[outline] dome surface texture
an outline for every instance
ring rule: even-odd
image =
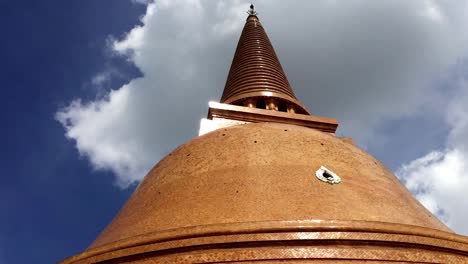
[[[415,225],[447,231],[451,231],[424,208],[386,167],[362,150],[331,135],[303,127],[281,124],[257,123],[221,129],[194,139],[176,149],[151,170],[111,225],[97,238],[92,247],[146,233],[190,226],[258,221],[324,219],[376,221]],[[323,165],[341,177],[342,183],[332,185],[316,179],[315,172]]]
[[[300,126],[272,123],[253,123],[220,129],[189,141],[176,149],[162,160],[151,170],[113,221],[84,253],[68,258],[64,263],[224,263],[232,261],[259,261],[263,263],[273,263],[277,260],[285,261],[315,259],[316,263],[347,263],[352,260],[425,262],[432,263],[467,263],[468,239],[455,234],[423,207],[386,167],[374,158],[359,148],[331,134]],[[314,174],[322,165],[341,177],[340,184],[329,184],[318,179]]]

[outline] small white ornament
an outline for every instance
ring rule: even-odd
[[[316,176],[319,180],[332,184],[337,184],[341,182],[341,178],[333,172],[330,170],[323,166],[321,166],[316,172]]]

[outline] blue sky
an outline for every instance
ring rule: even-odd
[[[206,115],[208,101],[219,99],[249,3],[245,1],[163,0],[148,4],[127,0],[31,1],[0,1],[0,19],[4,31],[0,46],[3,100],[0,111],[2,148],[0,162],[0,263],[51,263],[77,253],[86,248],[114,216],[132,192],[135,186],[155,163],[174,148],[197,135],[198,121]],[[335,117],[341,122],[338,135],[353,137],[358,144],[392,169],[423,203],[457,232],[468,234],[468,230],[463,223],[468,219],[468,197],[462,187],[468,184],[466,165],[468,136],[468,93],[466,87],[466,60],[468,53],[468,3],[460,1],[401,0],[385,1],[296,1],[293,17],[280,1],[255,0],[259,15],[297,96],[314,114]],[[440,177],[450,171],[451,178]]]
[[[3,36],[0,42],[1,76],[3,96],[0,117],[3,124],[1,131],[2,147],[0,162],[1,185],[0,190],[0,263],[53,263],[85,248],[108,222],[131,193],[133,189],[120,190],[112,185],[112,172],[93,171],[85,158],[79,157],[73,143],[64,137],[63,128],[54,118],[54,113],[74,97],[95,98],[96,89],[87,85],[93,75],[112,64],[127,74],[123,79],[140,73],[124,60],[110,58],[105,51],[105,43],[109,34],[120,35],[133,27],[144,10],[144,6],[133,4],[129,1],[100,1],[0,1],[0,21],[3,26]],[[122,79],[115,78],[109,86],[118,86]]]

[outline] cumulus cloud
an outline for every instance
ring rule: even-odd
[[[437,215],[452,228],[458,232],[468,235],[468,228],[466,224],[466,220],[468,216],[468,201],[466,193],[466,186],[468,186],[468,166],[465,164],[468,159],[467,154],[456,149],[451,149],[443,152],[432,152],[403,166],[398,172],[404,183],[416,196],[421,203],[433,213]]]
[[[461,88],[456,98],[448,105],[446,113],[446,121],[451,127],[451,131],[448,136],[447,140],[446,149],[441,151],[433,151],[400,167],[397,174],[404,183],[431,212],[437,215],[446,223],[456,231],[468,236],[468,228],[467,224],[468,214],[468,196],[466,190],[468,183],[468,88],[464,80],[459,84],[452,84]]]
[[[467,25],[466,4],[455,0],[440,2],[424,0],[366,1],[297,1],[291,2],[258,0],[256,4],[259,14],[294,89],[300,99],[313,113],[336,117],[340,120],[341,132],[354,137],[362,144],[371,144],[372,131],[380,123],[388,119],[416,113],[421,106],[439,102],[438,94],[429,83],[467,54],[463,44],[468,42],[466,31]],[[208,100],[219,100],[250,1],[162,0],[147,3],[147,11],[139,26],[135,26],[124,38],[111,42],[111,48],[117,55],[126,57],[139,68],[143,76],[111,91],[105,97],[84,103],[78,99],[56,113],[56,117],[65,128],[67,137],[75,141],[78,151],[90,161],[94,168],[114,171],[118,186],[125,187],[141,179],[153,164],[176,146],[195,136],[200,118],[206,115]]]

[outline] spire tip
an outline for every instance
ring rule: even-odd
[[[251,4],[250,7],[250,9],[246,12],[250,15],[255,15],[253,16],[257,15],[257,11],[256,13],[255,8],[253,4]]]

